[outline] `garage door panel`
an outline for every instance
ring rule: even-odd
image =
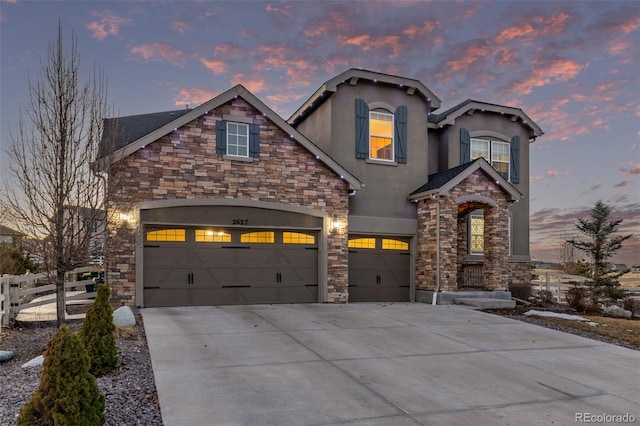
[[[145,287],[177,288],[186,288],[189,286],[188,277],[188,269],[175,269],[171,267],[163,267],[161,268],[153,268],[145,269]]]
[[[221,266],[214,268],[196,268],[192,269],[193,277],[193,287],[198,289],[210,287],[217,288],[221,288],[225,285],[235,284],[235,268],[227,266]]]
[[[191,291],[191,305],[200,306],[223,305],[227,305],[234,304],[234,296],[235,292],[233,288],[193,288]]]
[[[252,288],[259,287],[271,287],[276,285],[278,269],[274,267],[246,267],[236,269],[236,277],[235,284],[242,285],[251,285]]]
[[[160,246],[145,246],[144,251],[145,258],[144,261],[145,266],[161,266],[159,267],[174,265],[185,266],[188,262],[188,250],[184,247]]]
[[[184,306],[189,305],[189,292],[187,289],[171,288],[145,288],[144,292],[145,306],[152,307]]]
[[[234,250],[220,247],[215,248],[211,247],[195,247],[190,250],[190,254],[189,263],[193,265],[202,265],[215,266],[232,264],[234,260]]]
[[[313,303],[318,301],[318,286],[311,284],[310,285],[300,286],[280,286],[280,303]]]
[[[258,287],[252,286],[247,288],[240,287],[236,288],[236,304],[248,304],[277,303],[279,302],[277,288],[273,286],[269,287]]]

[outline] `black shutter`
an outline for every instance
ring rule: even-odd
[[[462,128],[460,130],[460,164],[465,164],[471,161],[471,140],[469,130]]]
[[[361,159],[367,159],[369,154],[369,109],[367,103],[360,99],[356,99],[355,104],[356,120],[355,124],[356,142],[356,158]]]
[[[512,137],[510,144],[510,173],[511,183],[519,184],[520,168],[520,137],[516,135]]]
[[[216,121],[216,154],[221,155],[226,155],[227,140],[226,133],[226,121]]]
[[[407,163],[407,119],[408,111],[406,106],[401,106],[396,109],[394,116],[395,128],[395,161],[398,163]]]
[[[260,129],[259,125],[255,124],[249,124],[249,156],[253,158],[260,158],[260,146],[259,133]]]

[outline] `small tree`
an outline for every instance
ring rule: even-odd
[[[25,274],[27,271],[32,272],[36,272],[38,269],[38,265],[22,247],[11,247],[5,244],[0,244],[0,274],[19,275]]]
[[[87,312],[83,323],[79,332],[79,336],[88,352],[90,359],[90,372],[97,377],[102,375],[108,372],[117,366],[117,350],[115,338],[115,326],[113,322],[113,318],[112,309],[109,303],[109,298],[110,292],[107,285],[99,284],[97,291],[97,296],[94,302]]]
[[[65,321],[65,274],[89,261],[91,241],[95,238],[94,224],[104,220],[104,181],[91,170],[91,162],[96,159],[103,126],[103,117],[107,116],[106,91],[106,80],[100,71],[95,71],[84,78],[80,70],[80,61],[77,49],[77,38],[73,34],[69,49],[64,48],[61,25],[59,25],[57,39],[49,45],[48,54],[41,66],[39,77],[35,82],[29,81],[29,99],[24,112],[20,111],[20,117],[16,130],[10,133],[7,151],[9,168],[0,199],[1,207],[16,224],[17,230],[38,242],[37,249],[43,260],[44,268],[52,274],[51,280],[56,286],[57,320],[59,325]]]
[[[89,355],[78,337],[63,324],[58,331],[47,343],[47,348],[44,354],[44,363],[39,386],[30,399],[21,409],[18,419],[18,426],[50,425],[100,425],[104,422],[105,398],[100,391],[95,378],[89,371]]]
[[[601,201],[597,201],[593,208],[589,210],[590,219],[579,219],[576,228],[588,238],[584,240],[566,240],[572,246],[585,252],[591,261],[590,272],[591,283],[594,288],[594,298],[604,297],[609,299],[616,300],[624,296],[624,292],[619,289],[618,279],[621,274],[617,272],[613,263],[606,261],[621,248],[624,241],[632,237],[632,234],[620,236],[612,236],[617,231],[622,220],[611,220],[612,208]]]

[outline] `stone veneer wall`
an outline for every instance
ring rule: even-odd
[[[532,273],[531,268],[531,262],[510,262],[509,275],[509,284],[531,284],[531,277]]]
[[[121,209],[135,209],[136,204],[143,201],[177,199],[231,199],[254,200],[309,207],[346,221],[348,214],[348,184],[264,116],[241,98],[236,99],[198,118],[119,161],[114,179],[120,185],[110,201]],[[253,161],[233,161],[215,153],[215,122],[223,119],[223,114],[248,117],[260,126],[260,158]],[[113,304],[135,305],[135,239],[132,232],[122,232],[113,228],[108,259],[108,281],[112,289]],[[348,302],[348,272],[347,231],[339,234],[328,234],[328,302]],[[138,229],[138,242],[141,243],[142,230]]]
[[[483,208],[485,216],[485,253],[483,261],[483,284],[486,289],[507,289],[510,276],[510,266],[508,260],[508,206],[506,193],[487,176],[482,170],[477,170],[469,176],[447,194],[440,197],[440,244],[441,248],[440,259],[440,291],[452,291],[458,288],[458,278],[467,255],[466,236],[458,234],[466,232],[466,223],[462,218],[469,212],[478,208]],[[437,201],[430,199],[418,201],[418,251],[416,261],[416,290],[436,290],[436,211]],[[471,195],[480,195],[490,198],[499,205],[494,207],[476,202],[457,204],[455,199]]]

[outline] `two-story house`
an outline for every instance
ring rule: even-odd
[[[111,164],[112,204],[120,210],[113,216],[127,219],[111,225],[113,234],[108,261],[108,277],[115,303],[149,306],[370,301],[430,301],[434,291],[456,292],[463,289],[506,290],[510,282],[529,282],[529,143],[543,132],[521,109],[469,100],[440,113],[441,100],[418,80],[352,68],[326,82],[286,121],[240,85],[193,109],[106,119],[104,142],[102,167]]]

